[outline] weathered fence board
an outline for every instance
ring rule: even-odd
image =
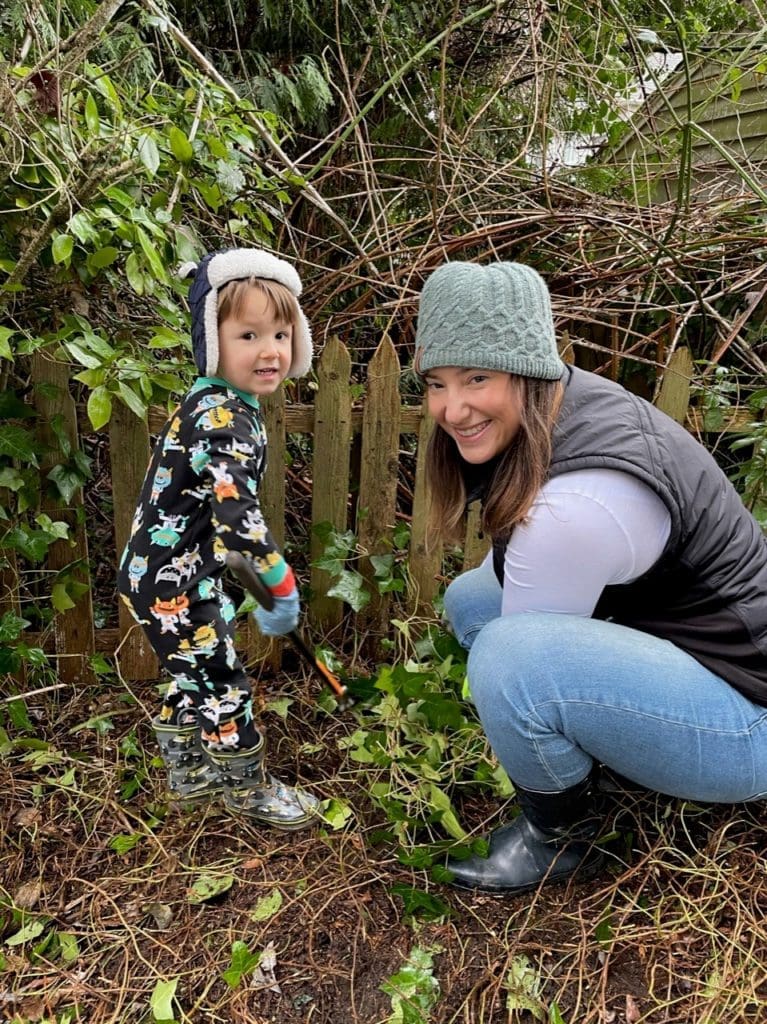
[[[464,556],[463,569],[476,568],[484,559],[490,547],[489,539],[483,536],[481,529],[481,507],[479,501],[475,501],[469,507],[466,529],[466,539],[464,547]]]
[[[426,484],[426,454],[429,440],[434,424],[428,414],[426,399],[424,399],[422,419],[418,435],[418,442],[409,556],[409,570],[414,590],[414,594],[417,610],[424,612],[439,590],[437,576],[440,570],[442,558],[442,545],[429,536],[428,511],[428,496]]]
[[[114,527],[116,555],[118,561],[131,534],[133,517],[151,452],[149,426],[121,403],[115,403],[109,425],[109,445],[114,514]],[[119,667],[123,678],[130,680],[154,679],[158,677],[158,662],[141,627],[137,623],[121,599],[118,606],[120,646],[118,656]]]
[[[655,403],[657,407],[679,423],[683,423],[686,418],[689,406],[691,385],[694,369],[694,363],[689,349],[683,347],[676,350],[669,361],[663,376]]]
[[[280,549],[284,549],[285,537],[285,510],[286,506],[285,483],[286,419],[285,389],[279,388],[277,392],[260,401],[268,439],[268,460],[260,494],[260,501],[269,530]],[[248,633],[248,654],[256,660],[270,659],[276,668],[280,661],[280,644],[261,635],[251,618]]]
[[[39,352],[33,356],[32,371],[35,381],[49,386],[35,390],[35,404],[41,419],[40,438],[50,448],[41,461],[41,472],[43,476],[59,461],[59,444],[51,424],[56,416],[73,452],[79,449],[76,405],[69,391],[69,366],[56,362]],[[94,622],[91,590],[75,601],[74,607],[57,614],[53,621],[58,674],[63,683],[74,683],[92,678],[88,660],[95,652]],[[71,540],[57,540],[48,551],[46,566],[53,586],[56,574],[71,568],[72,578],[88,584],[88,540],[84,522],[82,490],[77,491],[69,508],[59,498],[50,498],[43,489],[40,509],[68,524]]]
[[[350,446],[352,435],[352,401],[349,383],[351,371],[351,358],[345,346],[334,335],[325,347],[318,364],[318,389],[316,397],[313,437],[314,444],[312,504],[312,524],[329,523],[340,533],[347,529],[349,494]],[[311,588],[313,596],[310,608],[311,623],[327,630],[341,622],[343,614],[342,601],[326,596],[333,581],[328,573],[314,566],[311,571]],[[313,564],[322,554],[322,540],[312,531],[310,550],[310,557]]]
[[[368,556],[388,553],[390,549],[390,535],[395,521],[396,493],[399,463],[400,411],[399,380],[400,368],[396,352],[390,338],[384,336],[368,367],[368,385],[363,416],[362,456],[357,514],[357,534],[360,546],[366,555],[361,562],[360,570],[370,585],[373,595],[370,603],[361,612],[361,623],[377,630],[385,626],[390,602],[389,595],[379,595],[374,583],[374,569]]]

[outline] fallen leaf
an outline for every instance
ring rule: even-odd
[[[21,1002],[20,1007],[21,1015],[25,1021],[31,1022],[42,1021],[47,1009],[46,1005],[42,998],[36,997],[29,997]]]
[[[263,951],[258,966],[256,967],[252,976],[251,986],[255,988],[265,988],[280,995],[282,994],[281,989],[276,980],[274,969],[277,962],[277,958],[273,942],[269,942]]]
[[[16,815],[14,819],[15,824],[21,827],[31,827],[39,823],[41,819],[41,814],[39,810],[35,808],[22,808]]]
[[[38,904],[41,893],[41,885],[38,879],[22,884],[16,892],[13,898],[14,905],[19,909],[24,910],[31,910]]]
[[[170,906],[157,902],[154,902],[147,905],[145,910],[154,920],[159,930],[167,930],[171,925],[173,918],[173,913]]]
[[[626,1010],[625,1014],[627,1024],[635,1024],[640,1019],[641,1013],[639,1005],[632,995],[627,994],[626,999]]]

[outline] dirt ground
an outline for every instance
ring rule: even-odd
[[[146,684],[133,684],[134,704],[117,682],[62,699],[56,694],[27,707],[35,732],[7,728],[0,736],[0,819],[4,833],[0,861],[0,1019],[55,1024],[140,1024],[158,1019],[152,994],[173,983],[175,1021],[247,1024],[409,1024],[489,1024],[538,1020],[569,1024],[767,1022],[764,805],[696,809],[658,796],[619,794],[606,807],[608,866],[597,879],[511,898],[473,894],[431,881],[428,872],[401,865],[394,842],[380,840],[387,823],[369,800],[364,770],[345,759],[337,743],[357,726],[353,714],[315,717],[309,682],[287,719],[266,715],[272,772],[318,794],[347,800],[354,813],[343,828],[322,827],[286,836],[237,821],[215,805],[185,813],[168,806],[149,724],[155,690]],[[386,982],[408,965],[416,949],[431,955],[431,997],[420,1001],[417,991],[396,1008]],[[449,914],[430,920],[408,915],[396,885],[427,892],[445,902]],[[263,955],[258,969],[246,970],[233,988],[224,978],[237,942]],[[478,800],[460,810],[478,835],[498,807]],[[200,883],[223,889],[202,902],[193,902]],[[298,753],[308,741],[317,749]],[[18,939],[32,925],[28,942]]]

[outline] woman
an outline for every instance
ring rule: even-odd
[[[767,540],[712,457],[681,426],[616,383],[563,364],[557,352],[548,288],[534,269],[514,262],[486,265],[447,263],[428,277],[420,299],[415,366],[426,385],[430,412],[436,423],[427,456],[434,526],[446,540],[457,536],[467,501],[482,497],[484,530],[494,543],[485,564],[454,579],[445,595],[445,612],[460,642],[469,649],[468,678],[477,711],[494,751],[514,783],[522,813],[491,835],[489,857],[449,861],[456,885],[488,890],[521,891],[599,867],[590,842],[598,829],[589,800],[594,766],[602,764],[647,788],[691,800],[725,802],[756,800],[767,794]]]

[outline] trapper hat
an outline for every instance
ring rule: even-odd
[[[221,287],[231,281],[253,277],[275,281],[283,285],[298,299],[302,291],[302,286],[298,273],[291,264],[263,250],[247,248],[236,248],[208,254],[198,264],[186,263],[178,270],[181,277],[194,276],[188,296],[192,325],[191,331],[194,358],[199,373],[204,376],[216,376],[219,360],[218,311],[218,292]],[[298,321],[294,326],[292,342],[292,361],[288,373],[288,377],[298,377],[306,374],[310,369],[313,351],[310,328],[302,309],[298,304]]]
[[[559,380],[565,368],[557,349],[549,292],[545,281],[532,267],[514,262],[500,262],[484,265],[456,261],[443,264],[428,277],[421,292],[416,337],[416,366],[420,373],[442,366],[477,368],[500,371],[547,380]]]

